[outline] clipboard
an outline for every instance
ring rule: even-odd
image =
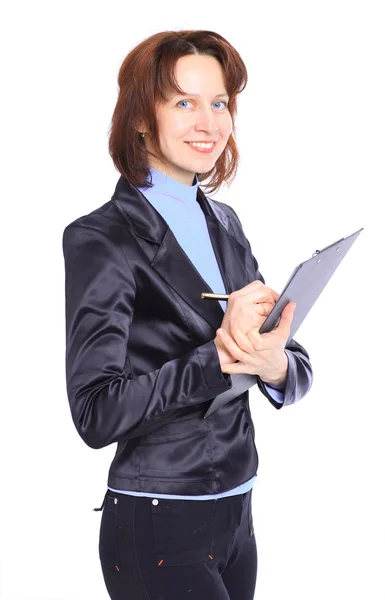
[[[363,227],[349,236],[339,240],[321,250],[316,250],[310,259],[299,264],[293,271],[271,312],[265,320],[259,331],[262,334],[272,331],[279,323],[282,312],[288,303],[292,301],[296,302],[296,307],[290,329],[290,334],[286,344],[288,345],[301,324],[345,256],[363,229]],[[243,393],[257,382],[257,375],[235,374],[230,376],[233,384],[232,388],[215,397],[203,418],[206,418],[222,406]]]

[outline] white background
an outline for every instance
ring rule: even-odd
[[[96,451],[84,445],[71,420],[65,385],[64,261],[62,255],[62,231],[68,223],[109,201],[119,176],[107,151],[107,132],[117,96],[117,72],[126,54],[145,37],[165,29],[210,29],[221,33],[238,49],[248,68],[249,82],[239,101],[236,135],[242,162],[234,184],[213,197],[231,205],[237,211],[267,284],[280,292],[294,267],[318,249],[365,227],[295,337],[309,352],[314,371],[314,386],[301,402],[277,412],[256,388],[249,393],[261,466],[253,495],[253,514],[259,558],[257,600],[385,599],[384,384],[384,308],[383,225],[385,136],[384,43],[384,4],[369,0],[277,1],[230,4],[197,0],[193,2],[41,2],[4,3],[1,18],[1,141],[2,347],[1,426],[0,600],[108,600],[97,555],[101,513],[90,510],[101,505],[115,445]]]

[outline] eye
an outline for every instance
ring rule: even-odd
[[[221,103],[225,105],[223,108],[226,108],[228,106],[227,102],[223,101],[218,101],[213,104],[219,104]]]
[[[183,100],[181,102],[180,100],[177,104],[177,106],[181,105],[182,103],[186,103],[185,104],[190,102],[191,101]],[[183,108],[185,107],[180,107]]]

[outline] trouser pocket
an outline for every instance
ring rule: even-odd
[[[156,499],[151,502],[152,522],[158,567],[185,565],[213,560],[212,548],[214,535],[213,535],[216,501],[203,501],[168,499]]]
[[[100,528],[99,543],[99,557],[102,564],[106,567],[115,571],[120,571],[120,563],[118,543],[118,527],[117,523],[119,500],[112,492],[108,491],[105,496]]]

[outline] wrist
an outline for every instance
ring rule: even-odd
[[[261,380],[266,384],[278,389],[283,389],[286,385],[288,373],[288,358],[286,354],[284,356],[284,367],[275,372],[273,376],[269,377],[261,377]]]
[[[277,391],[282,391],[284,390],[286,386],[287,378],[281,382],[269,382],[264,380],[260,380],[267,386],[268,386]]]

